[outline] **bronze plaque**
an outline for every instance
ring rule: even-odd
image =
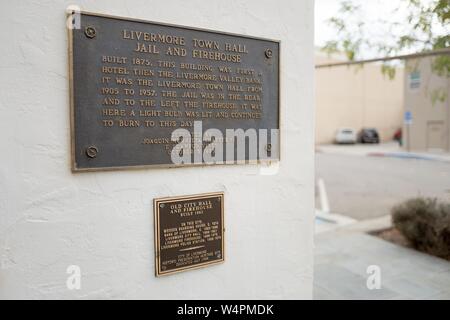
[[[219,263],[224,262],[224,193],[215,193],[154,199],[155,237],[155,266],[156,276],[160,276]]]
[[[78,26],[69,31],[71,104],[72,171],[81,171],[160,166],[178,166],[171,157],[172,148],[180,141],[173,140],[171,135],[175,129],[186,129],[195,138],[195,123],[201,123],[200,135],[209,129],[217,129],[225,135],[226,129],[279,130],[279,41],[152,22],[80,12]],[[263,152],[274,153],[273,145],[279,146],[269,134],[267,142],[258,147],[261,151],[256,154],[247,152],[235,160],[250,160],[259,161],[266,158]],[[211,164],[192,155],[192,161],[180,164]],[[208,143],[201,141],[200,148],[205,149]]]

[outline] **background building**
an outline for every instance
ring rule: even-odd
[[[412,120],[410,124],[404,124],[404,131],[405,148],[412,150],[445,151],[450,151],[450,104],[449,100],[450,96],[450,77],[441,76],[432,70],[432,62],[435,57],[427,56],[428,57],[412,58],[406,59],[406,72],[404,80],[404,88],[405,102],[404,106],[405,112],[410,112]]]
[[[395,78],[391,79],[382,74],[380,65],[375,62],[363,65],[346,66],[348,65],[316,68],[315,78],[316,114],[316,144],[333,143],[337,128],[352,128],[359,131],[362,127],[377,128],[382,141],[392,140],[395,131],[402,127],[403,103],[403,67],[397,67]],[[328,58],[326,54],[316,50],[315,60],[316,65],[346,61],[343,57]]]

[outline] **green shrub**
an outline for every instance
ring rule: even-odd
[[[450,203],[439,202],[438,200],[427,198],[415,198],[406,201],[394,207],[391,212],[393,225],[406,237],[414,248],[444,258],[450,258]]]

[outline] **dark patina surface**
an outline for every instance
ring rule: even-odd
[[[167,198],[154,199],[155,229],[155,274],[159,276],[224,262],[224,232],[223,205],[224,197],[223,193],[205,194]]]
[[[173,144],[170,140],[172,131],[181,127],[193,132],[192,121],[202,121],[203,131],[212,128],[220,129],[225,135],[225,129],[279,129],[279,43],[276,41],[141,21],[83,13],[81,17],[81,29],[70,30],[72,113],[72,167],[74,171],[125,168],[147,166],[173,166],[170,155]],[[240,62],[199,58],[195,50],[239,56]],[[151,41],[141,41],[145,32],[151,40],[151,35],[162,35],[184,39],[183,45],[158,41],[157,36]],[[196,83],[197,87],[192,89],[167,87],[168,81]],[[215,76],[217,80],[195,80],[183,78],[187,72],[191,76],[197,74],[207,74]],[[235,103],[238,107],[234,109],[205,107],[203,103]],[[199,47],[195,39],[214,44],[209,48]],[[251,83],[230,81],[233,77],[249,78]],[[223,90],[209,90],[206,85],[223,85]],[[257,114],[256,118],[240,118],[242,113]],[[228,95],[241,94],[241,99],[235,100]],[[231,68],[229,73],[220,72],[219,68]],[[193,116],[186,116],[186,111],[199,112]],[[177,51],[174,55],[167,55],[168,50]],[[146,80],[152,84],[142,85],[141,80]],[[186,69],[181,68],[181,64],[193,66]],[[173,92],[176,96],[167,96],[167,91]],[[147,74],[134,74],[134,69]],[[147,105],[141,105],[141,100],[148,100]],[[244,94],[249,96],[251,100],[244,100]],[[253,74],[243,74],[253,69]],[[134,105],[126,104],[134,99]],[[219,45],[219,49],[214,47],[215,42]],[[137,40],[139,32],[142,38]],[[225,99],[219,99],[221,93]],[[253,79],[260,83],[252,83]],[[238,69],[244,73],[237,73]],[[226,49],[227,44],[232,45]]]

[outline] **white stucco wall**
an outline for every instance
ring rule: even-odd
[[[23,1],[2,1],[0,5],[0,164],[0,298],[142,298],[146,299],[197,298],[312,298],[312,279],[314,163],[313,60],[313,1],[222,1],[144,0],[59,1],[53,0]],[[271,38],[281,40],[281,84],[282,146],[280,169],[277,175],[259,175],[257,166],[241,165],[167,169],[155,169],[72,174],[70,168],[69,97],[67,39],[65,25],[65,8],[70,4],[77,4],[84,10]],[[213,191],[225,191],[226,260],[223,264],[160,278],[154,277],[153,215],[152,200],[156,197],[191,194]],[[81,290],[69,291],[66,287],[66,268],[70,265],[79,265],[82,273]]]

